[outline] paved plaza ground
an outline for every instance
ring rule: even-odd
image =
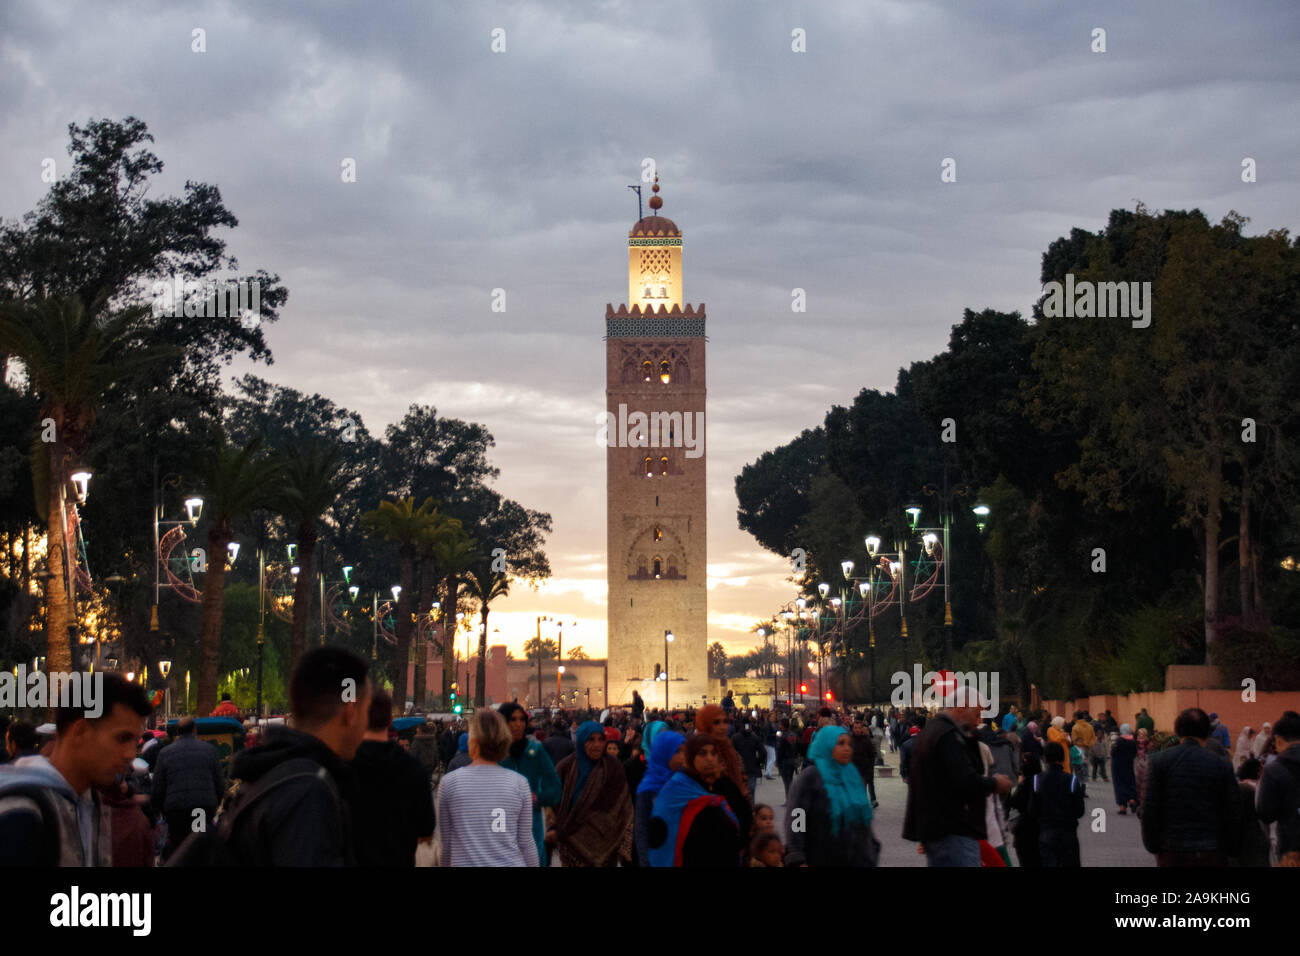
[[[1139,820],[1132,814],[1118,815],[1112,784],[1099,780],[1089,784],[1085,815],[1080,821],[1078,830],[1082,863],[1086,867],[1155,867],[1155,858],[1142,847]],[[925,857],[917,852],[916,844],[901,837],[906,800],[907,786],[898,775],[898,754],[890,754],[885,747],[884,759],[887,767],[893,770],[892,777],[876,777],[876,794],[880,805],[874,810],[873,825],[876,837],[883,843],[880,866],[925,866]],[[771,804],[776,811],[779,831],[784,832],[784,788],[779,776],[772,780],[761,779],[756,802]],[[1105,811],[1105,832],[1093,832],[1094,811],[1099,807]]]

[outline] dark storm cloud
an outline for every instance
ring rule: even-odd
[[[709,303],[711,557],[728,578],[751,576],[750,588],[715,588],[711,611],[759,616],[785,595],[784,568],[736,530],[731,480],[742,465],[821,420],[829,403],[848,403],[861,386],[891,388],[897,367],[939,352],[964,307],[1026,310],[1038,293],[1039,258],[1048,243],[1074,226],[1097,229],[1113,207],[1201,207],[1213,221],[1235,207],[1261,229],[1294,226],[1297,218],[1297,8],[1291,4],[1107,3],[1084,10],[1047,3],[575,3],[237,3],[3,4],[0,15],[0,216],[17,217],[41,196],[40,159],[53,155],[65,168],[66,123],[134,114],[148,122],[167,170],[158,192],[178,192],[186,179],[215,182],[242,224],[229,240],[242,265],[279,271],[292,293],[282,321],[268,332],[277,363],[261,375],[360,410],[376,433],[417,400],[491,428],[505,493],[556,515],[553,565],[599,548],[604,453],[594,445],[594,415],[603,408],[603,306],[626,298],[626,231],[635,218],[634,183],[644,156],[658,161],[667,214],[685,230],[685,298]],[[1241,157],[1259,161],[1260,182],[1240,183]],[[957,183],[939,182],[943,158],[957,160]],[[1106,29],[1107,53],[1090,52],[1092,28]],[[808,312],[790,312],[793,288],[806,289]],[[206,30],[207,54],[190,52],[193,28]],[[507,290],[507,312],[489,311],[494,288]],[[357,182],[340,182],[343,159],[356,159]],[[806,30],[807,53],[791,52],[793,29]],[[505,29],[506,53],[490,52],[493,29]]]

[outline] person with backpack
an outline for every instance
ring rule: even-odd
[[[1259,820],[1266,824],[1277,824],[1273,850],[1273,861],[1275,865],[1289,853],[1300,851],[1300,715],[1288,711],[1274,726],[1273,733],[1277,748],[1277,756],[1263,768],[1256,793],[1256,813]]]
[[[1080,867],[1081,863],[1077,829],[1078,820],[1084,815],[1084,786],[1078,776],[1067,774],[1062,767],[1065,755],[1060,744],[1054,741],[1047,744],[1044,752],[1048,767],[1046,771],[1034,776],[1026,816],[1038,831],[1038,860],[1042,867]]]
[[[103,674],[94,718],[83,708],[61,707],[56,710],[55,733],[50,754],[25,757],[0,767],[0,866],[112,866],[110,808],[101,799],[95,788],[113,786],[119,774],[129,774],[146,718],[152,710],[143,687],[113,672]]]
[[[371,690],[367,662],[343,648],[327,646],[308,651],[299,662],[289,682],[293,728],[279,724],[269,728],[263,745],[235,756],[230,773],[236,783],[218,817],[217,827],[191,834],[168,862],[172,866],[236,865],[247,866],[355,866],[349,798],[355,798],[354,775],[346,763],[354,758],[367,729]]]

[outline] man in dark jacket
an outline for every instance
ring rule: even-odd
[[[1259,820],[1266,824],[1277,822],[1277,840],[1275,848],[1275,863],[1288,853],[1300,852],[1300,716],[1288,711],[1272,728],[1278,755],[1264,768],[1256,793],[1256,812]]]
[[[254,798],[233,822],[224,811],[220,831],[233,856],[244,866],[354,866],[349,799],[355,799],[353,774],[345,763],[354,757],[366,730],[371,692],[366,661],[340,647],[326,646],[309,651],[300,661],[291,678],[290,697],[294,728],[275,726],[269,729],[263,745],[235,756],[230,775],[240,781],[242,799]]]
[[[356,777],[356,797],[351,805],[355,856],[359,866],[414,867],[417,843],[432,841],[435,824],[432,793],[421,764],[402,748],[398,741],[389,739],[393,701],[387,691],[380,689],[372,693],[366,733],[351,764]]]
[[[900,748],[900,776],[905,783],[909,783],[912,755],[914,751],[916,739],[920,733],[918,727],[912,726],[907,728],[907,736]]]
[[[1037,830],[1039,858],[1043,867],[1081,867],[1077,827],[1078,820],[1085,812],[1083,786],[1075,775],[1067,774],[1062,767],[1066,752],[1060,743],[1053,741],[1044,750],[1048,766],[1046,771],[1034,776],[1026,815],[1031,826]]]
[[[1007,776],[984,777],[978,738],[973,736],[986,703],[968,687],[961,686],[952,694],[953,704],[927,723],[917,740],[912,758],[903,834],[904,839],[922,842],[929,866],[980,866],[979,841],[986,837],[985,819],[986,797],[989,793],[1010,793],[1011,781]]]
[[[876,751],[872,735],[862,719],[858,718],[853,723],[851,739],[853,752],[852,760],[868,790],[873,807],[879,807],[874,784],[874,771],[876,760]]]
[[[151,794],[152,811],[155,815],[162,814],[167,821],[168,835],[162,856],[165,861],[189,833],[197,829],[205,829],[214,817],[226,785],[216,747],[195,736],[195,718],[188,716],[179,720],[177,740],[163,748],[158,755]]]
[[[431,787],[432,776],[440,764],[439,742],[435,734],[432,722],[427,719],[424,723],[420,724],[410,746],[410,754],[420,765],[424,774],[427,786]]]
[[[741,759],[744,775],[748,782],[751,801],[756,799],[758,780],[762,773],[767,754],[760,737],[753,732],[752,725],[746,721],[740,731],[732,737],[731,742]]]
[[[1203,748],[1211,730],[1209,716],[1198,707],[1182,711],[1175,722],[1174,733],[1183,740],[1180,745],[1157,754],[1149,759],[1141,825],[1143,843],[1147,850],[1157,856],[1157,866],[1226,866],[1228,858],[1240,850],[1242,810],[1236,780],[1229,761]]]
[[[558,765],[561,760],[573,753],[575,749],[574,744],[569,734],[567,724],[562,717],[557,717],[554,722],[553,729],[542,742],[554,765]]]

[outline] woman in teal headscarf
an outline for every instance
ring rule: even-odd
[[[654,740],[660,733],[669,729],[668,725],[663,721],[653,721],[644,728],[642,735],[641,748],[646,757],[647,762],[651,759],[653,752],[653,744]]]
[[[542,743],[528,734],[528,712],[516,702],[506,702],[498,708],[510,729],[512,740],[508,756],[500,762],[501,766],[521,774],[528,782],[533,801],[533,834],[538,850],[539,866],[549,866],[549,854],[545,845],[545,829],[544,808],[556,806],[562,794],[562,784],[553,764]]]
[[[847,866],[872,867],[878,865],[880,845],[873,834],[871,801],[860,775],[852,762],[852,739],[848,728],[831,725],[819,729],[809,744],[807,765],[794,782],[786,802],[787,866]],[[802,814],[801,826],[795,826],[795,813]]]

